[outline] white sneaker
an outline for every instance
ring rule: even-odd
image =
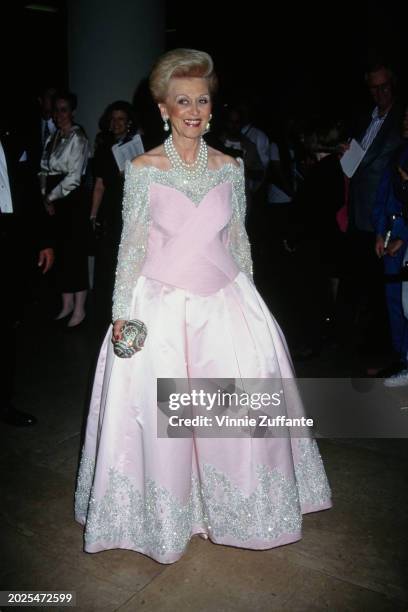
[[[398,387],[408,385],[408,369],[404,369],[399,372],[389,377],[385,378],[383,382],[384,386],[389,387]]]

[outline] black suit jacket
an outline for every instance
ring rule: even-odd
[[[402,141],[401,135],[402,115],[402,110],[398,103],[394,103],[375,138],[369,147],[364,157],[350,182],[350,229],[355,229],[374,232],[372,221],[372,213],[376,198],[377,192],[381,178],[392,156]],[[372,119],[371,113],[365,117],[355,132],[356,140],[361,141]]]
[[[0,139],[4,150],[7,166],[8,175],[13,206],[13,213],[18,223],[21,239],[32,244],[39,250],[53,246],[53,235],[51,218],[46,213],[42,202],[36,166],[36,162],[31,159],[23,135],[12,129],[7,129],[0,132]],[[20,161],[24,151],[28,157],[26,161]],[[2,215],[0,212],[0,225]]]
[[[43,150],[42,133],[42,118],[40,113],[38,112],[27,121],[25,142],[28,151],[30,162],[38,173],[40,170],[40,164]]]

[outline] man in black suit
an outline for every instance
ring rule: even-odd
[[[0,126],[0,283],[2,291],[2,297],[0,301],[0,319],[2,323],[2,340],[0,344],[0,419],[10,425],[23,426],[36,424],[35,417],[17,410],[12,402],[16,361],[16,326],[21,314],[33,255],[35,251],[39,252],[38,265],[45,274],[52,267],[54,256],[50,222],[42,204],[35,164],[29,157],[23,138],[13,129]]]
[[[32,116],[28,119],[26,128],[27,132],[26,144],[30,162],[37,172],[40,170],[40,163],[45,143],[49,135],[51,135],[55,132],[56,128],[53,118],[53,102],[56,91],[54,87],[47,86],[42,89],[38,95],[36,108]]]
[[[349,245],[349,275],[342,288],[339,296],[348,313],[345,318],[347,322],[347,331],[351,332],[351,323],[359,311],[364,313],[363,326],[376,347],[378,342],[387,341],[387,334],[383,334],[387,321],[383,285],[383,278],[381,262],[376,255],[375,248],[376,237],[373,224],[372,214],[381,177],[391,158],[401,142],[401,124],[402,110],[396,99],[395,92],[395,79],[390,69],[382,64],[378,64],[369,69],[365,76],[366,83],[375,106],[371,113],[361,118],[354,134],[355,138],[366,152],[350,183],[349,227],[348,231]]]

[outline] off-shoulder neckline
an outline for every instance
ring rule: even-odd
[[[151,169],[155,171],[160,174],[168,175],[175,171],[175,169],[171,168],[167,170],[160,169],[155,166],[151,165],[146,165],[138,167],[135,167],[130,160],[126,160],[126,168],[131,168],[133,172],[137,172]],[[240,166],[238,166],[232,162],[227,162],[218,168],[212,169],[207,168],[206,171],[212,174],[218,173],[229,167],[236,171],[241,171],[244,166],[242,158],[236,158]]]

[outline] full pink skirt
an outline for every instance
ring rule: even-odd
[[[114,356],[109,329],[101,349],[97,366],[75,496],[75,519],[85,526],[85,551],[92,553],[108,549],[121,548],[138,551],[162,563],[173,563],[181,557],[193,535],[202,534],[214,543],[252,549],[267,549],[293,542],[301,538],[302,514],[331,508],[330,490],[316,442],[311,438],[252,438],[157,438],[157,378],[293,378],[293,369],[284,337],[254,285],[242,272],[235,280],[215,294],[204,297],[140,276],[134,289],[131,317],[143,320],[149,329],[144,349],[128,360]],[[298,394],[293,391],[287,405],[288,416],[303,416],[303,408]]]

